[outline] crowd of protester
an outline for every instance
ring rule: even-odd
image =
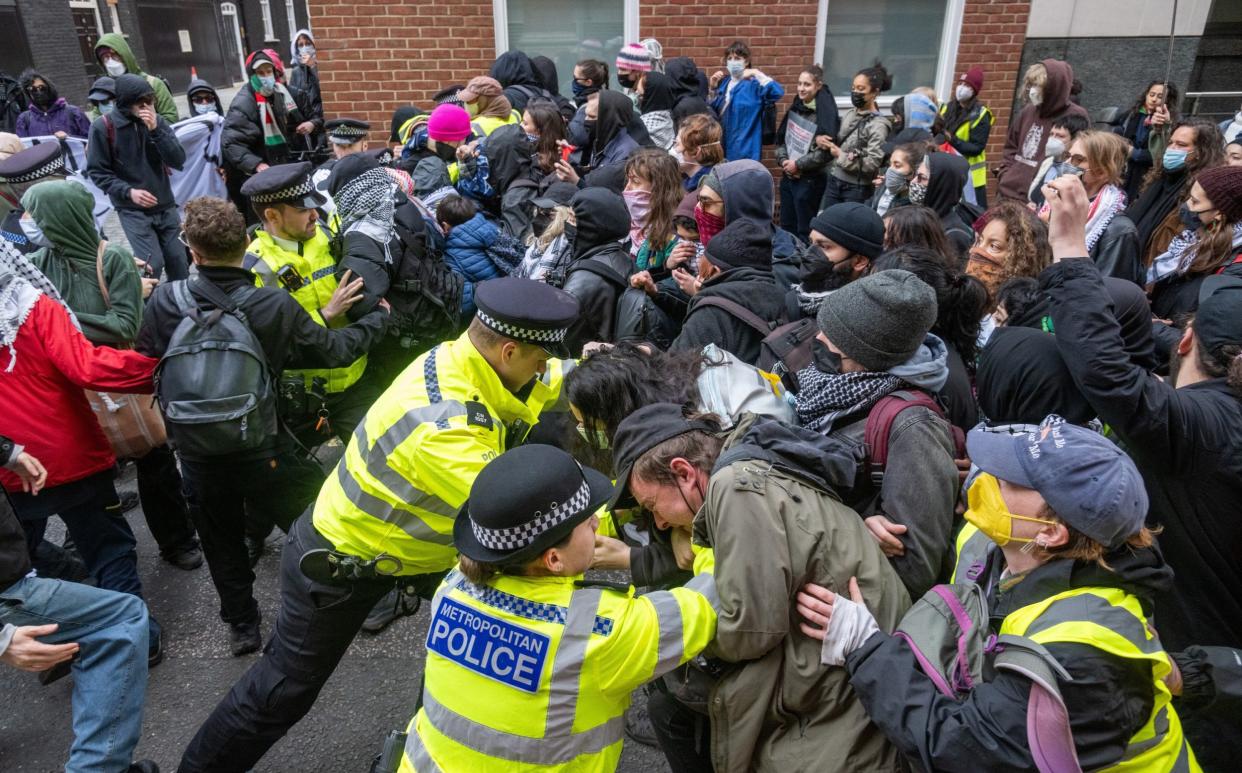
[[[818,770],[1228,770],[1242,747],[1242,561],[1242,112],[1221,124],[1180,114],[1175,84],[1154,78],[1116,127],[1094,128],[1078,103],[1072,66],[1050,58],[1027,68],[999,161],[986,155],[994,114],[978,100],[987,73],[969,66],[947,96],[921,86],[880,107],[893,79],[879,61],[859,67],[842,112],[819,66],[806,67],[779,122],[785,91],[743,40],[710,62],[668,57],[654,39],[623,46],[615,61],[581,60],[565,97],[553,61],[514,50],[423,104],[398,107],[377,148],[368,122],[324,112],[313,33],[298,31],[287,63],[270,48],[245,57],[247,80],[226,108],[210,83],[189,84],[190,117],[215,115],[223,195],[178,200],[168,174],[188,163],[168,85],[143,71],[120,35],[100,37],[89,111],[68,104],[39,72],[25,72],[18,135],[86,138],[86,178],[117,212],[129,249],[104,239],[95,198],[52,142],[24,149],[0,136],[0,484],[0,661],[53,681],[73,673],[71,770],[159,771],[152,760],[134,761],[147,679],[170,635],[145,605],[134,536],[115,485],[119,457],[133,459],[143,511],[164,560],[187,572],[207,564],[233,657],[264,650],[196,731],[179,771],[247,771],[308,712],[354,637],[430,606],[425,672],[414,718],[385,745],[372,770],[612,770],[625,737],[660,748],[674,771]],[[254,594],[254,568],[274,529],[283,530],[278,618],[265,630]],[[47,539],[52,516],[66,524],[64,545]],[[584,574],[590,569],[627,573],[631,585]]]

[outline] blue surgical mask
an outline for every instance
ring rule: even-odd
[[[199,104],[195,103],[194,106],[195,113],[198,115],[204,115],[217,112],[214,104]]]
[[[312,45],[308,45],[306,46],[299,46],[298,51],[299,55],[304,56],[313,56],[316,52],[316,48]]]
[[[741,60],[731,59],[726,62],[726,67],[732,78],[736,79],[741,77],[741,75],[746,68],[746,63]]]
[[[109,101],[110,102],[101,102],[97,104],[97,109],[101,115],[108,115],[114,110],[115,106],[113,102]]]
[[[895,194],[907,186],[909,182],[909,178],[891,167],[886,170],[884,180],[884,186],[890,193]]]
[[[1184,167],[1187,157],[1189,151],[1170,148],[1165,150],[1162,159],[1162,165],[1165,170],[1170,171],[1177,171]]]
[[[261,91],[265,94],[270,94],[275,90],[276,80],[275,75],[270,76],[257,76],[260,86]]]
[[[44,234],[42,230],[32,217],[22,217],[19,221],[20,226],[28,241],[32,244],[42,247],[52,247],[51,243]]]

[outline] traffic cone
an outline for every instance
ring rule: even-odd
[[[190,71],[191,79],[196,79],[198,78],[196,68],[195,66],[191,66]]]

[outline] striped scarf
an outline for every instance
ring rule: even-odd
[[[275,114],[269,101],[271,95],[264,95],[261,89],[261,83],[257,75],[251,75],[250,82],[254,94],[259,115],[259,122],[263,132],[265,146],[269,148],[286,144],[286,140],[277,124]],[[280,89],[279,83],[276,88]]]

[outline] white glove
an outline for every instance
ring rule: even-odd
[[[826,665],[839,666],[844,665],[847,656],[860,647],[874,634],[880,630],[874,617],[863,603],[857,603],[837,594],[833,607],[831,623],[826,632],[821,653],[821,662]]]

